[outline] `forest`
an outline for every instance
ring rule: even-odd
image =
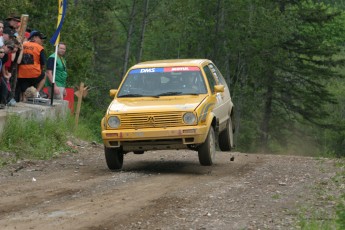
[[[67,46],[68,87],[76,87],[82,82],[90,88],[88,96],[84,99],[80,118],[100,140],[100,121],[104,114],[110,101],[109,90],[117,87],[129,67],[141,61],[162,59],[205,58],[212,60],[222,72],[231,91],[233,101],[235,105],[236,127],[235,139],[236,151],[251,152],[263,152],[283,154],[345,156],[345,18],[345,0],[98,0],[68,0],[67,12],[61,32],[61,39]],[[56,30],[58,11],[58,0],[12,0],[0,2],[1,14],[2,20],[12,13],[29,15],[28,28],[39,30],[50,38]],[[47,56],[55,50],[47,38],[45,50]]]

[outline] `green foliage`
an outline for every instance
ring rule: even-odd
[[[94,108],[93,102],[86,100],[88,101],[82,102],[84,103],[81,110],[81,115],[79,123],[83,125],[85,130],[89,130],[88,135],[94,141],[101,142],[101,128],[100,123],[106,111],[103,109],[99,108],[99,109],[95,111]],[[104,101],[111,103],[110,102],[110,98],[108,97],[109,99]]]
[[[345,134],[345,90],[344,92],[345,84],[345,79],[333,79],[333,81],[327,84],[328,89],[333,92],[336,96],[337,103],[336,105],[332,104],[327,106],[328,111],[332,111],[331,112],[329,119],[333,121],[333,122],[337,124],[336,128],[330,130],[330,129],[321,130],[317,132],[317,137],[322,147],[321,151],[326,152],[333,152],[333,155],[340,157],[345,157],[345,138],[344,140]],[[345,73],[345,68],[336,68],[336,71],[343,73]]]
[[[77,128],[75,128],[75,119],[71,115],[66,118],[47,119],[43,121],[38,121],[35,119],[26,119],[16,116],[9,116],[6,122],[6,124],[0,137],[0,149],[7,152],[14,153],[15,157],[11,160],[26,158],[33,159],[48,159],[65,152],[74,151],[66,144],[72,136],[89,141],[94,141],[98,139],[88,126],[81,120]]]
[[[339,226],[339,229],[345,229],[345,194],[343,194],[341,203],[338,205],[337,210],[337,220],[336,220]]]
[[[305,230],[317,230],[321,229],[326,230],[331,230],[336,229],[334,221],[324,220],[326,221],[319,221],[316,219],[321,217],[319,216],[315,216],[310,220],[301,218],[300,222],[299,223],[300,229]]]
[[[16,154],[16,158],[27,158],[46,159],[51,158],[54,154],[58,154],[70,150],[68,146],[66,146],[67,136],[70,132],[69,130],[70,124],[62,119],[38,121],[30,119],[25,119],[15,116],[9,116],[0,139],[0,147],[2,150],[12,152]]]

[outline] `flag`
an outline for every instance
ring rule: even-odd
[[[57,28],[52,37],[50,40],[50,43],[55,46],[58,45],[60,38],[60,33],[64,20],[66,14],[67,6],[67,0],[58,0],[59,8],[58,15],[58,19]]]

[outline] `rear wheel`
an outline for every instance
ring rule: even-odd
[[[105,153],[105,157],[107,165],[110,170],[117,170],[122,168],[123,164],[123,151],[119,148],[110,148],[104,147]]]
[[[215,142],[215,135],[213,127],[211,126],[207,137],[204,143],[200,145],[199,149],[198,150],[198,155],[200,164],[204,166],[208,166],[212,165],[215,158],[216,149]]]
[[[233,127],[232,120],[230,117],[227,122],[227,124],[226,129],[222,131],[219,135],[219,147],[221,150],[222,151],[230,151],[233,147],[234,146],[233,141]]]

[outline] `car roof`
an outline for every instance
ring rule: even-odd
[[[211,61],[207,59],[169,59],[165,60],[155,60],[142,62],[135,65],[131,67],[131,69],[138,68],[160,67],[180,66],[200,66],[204,63],[211,63]]]

